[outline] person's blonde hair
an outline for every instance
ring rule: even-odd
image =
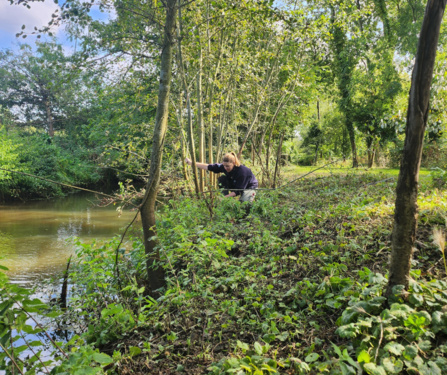
[[[239,167],[241,164],[238,158],[234,152],[229,152],[231,153],[226,153],[223,157],[223,162],[231,163]]]

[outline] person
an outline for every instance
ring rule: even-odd
[[[258,182],[251,170],[247,167],[241,164],[234,152],[231,152],[224,155],[222,163],[211,164],[201,163],[196,163],[197,168],[209,171],[215,173],[223,173],[223,176],[219,177],[218,181],[220,188],[224,189],[223,194],[227,197],[231,197],[240,196],[240,202],[253,202],[256,195],[256,190],[258,186]],[[192,165],[192,161],[188,158],[184,159],[188,165]],[[233,189],[245,189],[243,190],[238,190],[230,192]]]

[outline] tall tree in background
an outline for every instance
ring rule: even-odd
[[[397,186],[391,256],[388,287],[386,292],[387,296],[392,295],[394,285],[402,285],[408,288],[413,248],[415,242],[418,216],[418,209],[417,204],[419,173],[424,137],[429,111],[430,92],[441,23],[447,0],[428,0],[422,25],[412,77],[412,82],[410,91],[404,147]]]
[[[357,151],[352,113],[353,108],[351,88],[352,82],[352,73],[355,67],[357,60],[355,53],[353,53],[352,46],[349,42],[345,32],[341,26],[336,14],[337,10],[331,5],[331,31],[332,37],[331,44],[334,56],[334,69],[337,79],[337,83],[340,94],[339,105],[341,110],[345,116],[345,124],[350,140],[352,156],[352,168],[358,167]]]
[[[80,71],[72,69],[73,65],[71,58],[65,56],[61,45],[54,42],[42,42],[37,44],[35,53],[29,45],[23,44],[17,54],[9,50],[0,52],[0,105],[13,110],[17,115],[20,122],[37,126],[42,126],[52,138],[56,128],[63,128],[62,120],[66,119],[68,109],[73,107],[73,103],[77,101],[78,109],[82,104],[79,94],[83,91],[81,82],[78,80]]]

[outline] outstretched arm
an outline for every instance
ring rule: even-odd
[[[196,167],[200,169],[207,170],[208,170],[208,166],[209,164],[204,163],[200,163],[196,162]],[[191,159],[187,158],[186,157],[185,161],[188,165],[192,165],[192,163]]]

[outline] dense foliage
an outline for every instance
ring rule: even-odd
[[[307,373],[356,374],[362,367],[368,374],[391,374],[403,371],[440,374],[446,371],[445,344],[447,286],[440,247],[432,242],[432,228],[445,225],[446,205],[445,190],[433,189],[428,173],[424,171],[423,188],[419,202],[421,209],[420,226],[409,292],[396,289],[394,301],[388,307],[382,294],[386,279],[394,179],[383,173],[353,173],[345,169],[335,169],[281,191],[260,193],[248,216],[243,205],[231,200],[216,201],[212,220],[204,202],[180,196],[159,213],[158,232],[163,265],[168,275],[167,286],[158,297],[148,294],[144,281],[146,264],[137,224],[132,230],[132,238],[119,251],[119,274],[115,262],[118,238],[104,243],[78,244],[79,249],[69,278],[73,284],[68,308],[59,319],[61,325],[69,323],[69,329],[78,335],[68,345],[75,343],[70,361],[62,363],[60,369],[91,367],[94,362],[115,364],[106,371],[120,373],[161,371],[165,373],[256,373]],[[95,361],[93,348],[99,348],[110,356]]]

